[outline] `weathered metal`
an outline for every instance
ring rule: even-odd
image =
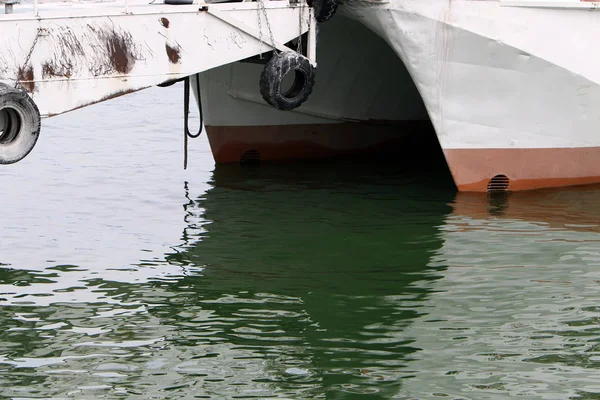
[[[316,24],[308,22],[312,19],[311,10],[304,4],[291,4],[286,0],[266,2],[265,4],[274,40],[265,32],[260,32],[259,13],[255,2],[187,5],[141,4],[93,3],[82,3],[68,7],[63,4],[40,4],[37,12],[29,5],[16,5],[14,14],[0,16],[0,81],[28,92],[39,107],[42,116],[52,116],[165,82],[180,78],[269,51],[272,45],[280,50],[290,50],[283,44],[314,28]],[[310,60],[315,63],[314,36],[314,31],[308,36],[313,39],[309,52]]]

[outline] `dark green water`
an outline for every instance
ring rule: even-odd
[[[445,180],[446,191],[433,190],[384,165],[346,164],[216,169],[210,182],[213,187],[202,197],[185,202],[183,214],[189,223],[182,233],[185,242],[163,261],[180,271],[165,278],[153,278],[143,283],[126,283],[106,278],[74,282],[72,287],[54,288],[62,276],[80,271],[84,266],[53,266],[39,272],[3,268],[0,272],[3,306],[0,316],[4,330],[0,335],[1,382],[6,394],[14,397],[129,395],[168,397],[313,397],[346,398],[361,394],[387,399],[401,391],[403,370],[416,349],[403,331],[418,314],[430,290],[422,284],[439,278],[435,270],[427,267],[433,252],[443,244],[437,228],[451,210],[452,188]],[[97,296],[94,302],[60,301],[65,292],[90,291]],[[152,268],[157,262],[141,262],[138,268]]]
[[[122,162],[97,156],[100,148],[112,148],[112,142],[79,143],[76,154],[96,152],[96,158],[72,158],[69,170],[52,159],[53,149],[40,150],[39,159],[2,178],[7,184],[0,264],[0,395],[7,398],[242,398],[503,399],[513,396],[528,399],[600,399],[600,189],[590,188],[517,194],[501,198],[456,193],[444,173],[413,172],[394,163],[340,163],[282,166],[206,168],[197,180],[174,178],[176,168],[163,170],[168,138],[154,146],[142,131]],[[50,132],[71,132],[66,124],[57,122]],[[36,182],[41,170],[48,172]]]

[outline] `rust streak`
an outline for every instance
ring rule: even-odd
[[[130,53],[129,49],[128,42],[125,38],[115,33],[106,38],[106,48],[108,52],[110,60],[115,71],[122,74],[127,74],[133,69],[134,59],[128,54]]]
[[[44,79],[55,77],[63,77],[69,79],[72,75],[72,65],[66,64],[60,65],[56,65],[54,62],[50,61],[42,64],[42,75]]]
[[[35,89],[34,74],[33,69],[31,65],[27,66],[19,67],[18,72],[18,80],[22,87],[29,92],[33,93]]]
[[[52,113],[48,114],[48,117],[52,117],[66,113],[72,111],[78,110],[88,106],[100,103],[109,100],[125,95],[130,94],[146,88],[140,88],[138,89],[129,89],[121,90],[111,94],[105,96],[98,100],[88,102],[80,105],[70,110],[65,111],[60,113]]]
[[[56,77],[69,79],[89,72],[93,77],[128,74],[132,71],[137,61],[145,60],[144,51],[150,51],[141,44],[134,41],[133,36],[129,31],[113,25],[103,24],[92,25],[88,24],[82,29],[76,31],[68,26],[56,26],[48,29],[44,40],[50,45],[50,51],[47,57],[42,61],[41,72],[44,78],[51,79]]]
[[[168,44],[166,44],[166,52],[169,59],[172,64],[178,64],[181,58],[180,52],[180,48],[178,47],[176,48],[172,47]]]
[[[170,22],[167,18],[163,17],[159,19],[161,25],[166,28],[169,28],[170,24]]]
[[[112,99],[138,91],[139,90],[131,89],[127,89],[125,90],[121,90],[109,95],[105,96],[98,101],[93,103],[94,104],[108,100]]]

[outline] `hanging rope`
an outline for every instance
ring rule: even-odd
[[[203,128],[203,117],[201,99],[200,91],[199,74],[196,74],[195,78],[196,86],[196,91],[198,98],[197,100],[200,124],[199,128],[197,133],[193,134],[189,131],[189,113],[190,107],[189,103],[190,97],[190,76],[184,78],[184,169],[187,169],[188,157],[188,140],[189,138],[193,139],[197,138],[201,135]]]

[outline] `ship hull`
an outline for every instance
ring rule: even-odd
[[[207,133],[214,158],[217,163],[234,163],[247,161],[252,158],[262,161],[275,161],[365,156],[391,156],[410,155],[416,152],[426,152],[438,145],[433,135],[418,136],[424,131],[432,129],[427,120],[392,124],[362,122],[282,125],[231,126],[206,126]]]
[[[258,84],[262,68],[261,64],[245,62],[230,64],[201,74],[201,88],[206,130],[216,163],[233,163],[243,161],[250,155],[263,161],[276,161],[350,156],[401,155],[414,154],[417,148],[439,154],[439,146],[422,100],[407,70],[390,47],[378,36],[356,21],[339,16],[319,28],[319,54],[315,88],[307,102],[294,111],[279,111],[266,104],[259,92]],[[373,70],[373,61],[382,67]]]
[[[327,157],[339,154],[362,154],[411,150],[411,144],[426,143],[432,147],[428,154],[438,155],[440,147],[459,191],[518,190],[597,183],[600,177],[600,59],[581,36],[594,37],[600,33],[600,13],[588,11],[589,3],[572,2],[558,7],[532,1],[518,7],[495,1],[394,1],[387,3],[364,2],[360,5],[341,7],[341,14],[324,24],[320,32],[317,84],[322,90],[314,92],[307,104],[291,112],[279,112],[264,104],[258,92],[260,66],[237,63],[203,74],[204,100],[209,103],[206,124],[216,162],[235,162],[241,160],[244,151],[255,149],[263,160]]]

